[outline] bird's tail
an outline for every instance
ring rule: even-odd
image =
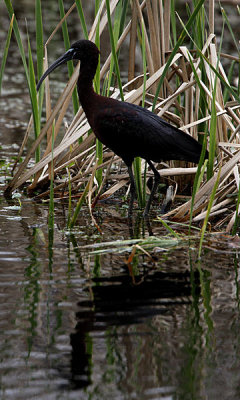
[[[200,157],[203,149],[202,144],[201,144],[189,135],[181,131],[181,133],[176,140],[178,141],[179,149],[180,150],[179,154],[181,154],[179,158],[178,159],[196,163],[199,163]],[[208,159],[208,151],[206,150],[205,152],[204,159]]]

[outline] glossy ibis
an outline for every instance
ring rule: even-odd
[[[165,160],[181,160],[198,163],[202,148],[201,144],[187,134],[166,122],[155,114],[139,106],[99,95],[94,92],[92,84],[98,63],[99,57],[99,51],[95,44],[88,40],[79,40],[73,44],[69,50],[52,64],[42,76],[37,86],[38,89],[46,77],[56,68],[70,60],[81,60],[80,71],[77,86],[79,99],[91,127],[97,138],[105,145],[123,159],[127,166],[131,185],[131,193],[129,209],[129,215],[132,214],[134,197],[136,192],[134,178],[132,170],[132,164],[135,157],[139,156],[146,160],[154,174],[154,182],[149,199],[144,212],[144,216],[148,215],[151,203],[160,180],[160,174],[154,166],[152,162],[159,162]]]

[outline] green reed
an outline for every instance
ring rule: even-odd
[[[52,146],[51,151],[52,157],[50,167],[50,190],[49,207],[48,224],[49,238],[49,242],[53,243],[54,225],[54,170],[53,153],[54,141],[54,137],[55,123],[53,123],[52,130],[52,141],[51,139]],[[50,239],[51,237],[51,241]]]
[[[146,203],[146,170],[147,168],[145,163],[145,171],[143,181],[142,183],[141,158],[139,157],[135,157],[133,165],[134,169],[134,173],[136,185],[136,189],[138,202],[140,208],[144,208]],[[144,29],[143,25],[142,23],[141,38],[142,62],[143,68],[143,87],[142,102],[142,106],[143,108],[145,104],[146,90],[147,71],[146,52],[146,47]]]
[[[28,53],[29,75],[29,87],[31,103],[32,104],[33,116],[34,126],[35,138],[36,140],[40,133],[40,117],[38,105],[38,99],[36,85],[36,80],[33,61],[31,47],[29,37],[28,38]],[[37,163],[40,159],[40,145],[36,150],[35,156],[35,160]]]
[[[75,0],[76,5],[80,21],[83,32],[85,39],[88,39],[88,33],[85,19],[83,9],[81,0]]]
[[[71,219],[68,228],[72,230],[77,220],[77,218],[87,196],[90,184],[90,180],[89,180],[81,196],[78,201],[77,205],[74,211],[73,215]]]
[[[97,139],[96,140],[96,162],[100,165],[102,164],[103,160],[103,146],[101,142]],[[98,63],[98,64],[94,79],[94,88],[96,93],[100,94],[100,57]],[[97,27],[96,28],[95,43],[99,50],[100,50],[100,38],[99,29],[100,19],[98,19]],[[96,177],[98,184],[99,188],[102,182],[102,175],[103,173],[102,168],[100,168],[96,170]],[[95,17],[96,17],[98,10],[99,5],[98,5],[96,1],[95,8]]]
[[[51,151],[52,159],[51,157],[50,172],[50,191],[49,204],[48,225],[48,241],[49,261],[49,271],[52,272],[53,256],[54,233],[54,167],[53,154],[54,140],[55,120],[52,126]]]
[[[36,35],[36,43],[37,63],[37,79],[39,80],[43,73],[43,59],[44,55],[43,40],[43,28],[42,15],[41,2],[40,0],[36,0],[35,3],[35,15]]]
[[[123,92],[121,79],[119,66],[117,54],[116,49],[116,45],[115,43],[113,30],[111,18],[110,7],[110,1],[108,0],[106,0],[106,5],[108,22],[108,26],[110,39],[111,47],[111,51],[115,66],[118,83],[120,94],[121,100],[124,101],[124,96]]]
[[[66,52],[70,47],[71,45],[70,42],[69,35],[68,31],[67,20],[65,19],[62,24],[62,30],[65,48]],[[78,99],[77,88],[75,87],[73,91],[72,98],[74,113],[76,114],[79,108],[79,103]],[[58,0],[60,16],[61,20],[65,17],[64,5],[63,0]],[[67,63],[69,78],[71,77],[74,71],[73,61],[70,61]]]
[[[28,86],[29,93],[31,101],[34,126],[35,138],[37,138],[40,132],[40,116],[41,106],[39,110],[38,105],[36,87],[36,82],[33,61],[31,47],[29,37],[28,38],[28,63],[27,61],[24,49],[23,43],[18,25],[16,18],[13,18],[13,29],[14,33],[19,49],[25,73]],[[36,0],[35,6],[36,12],[36,39],[38,51],[37,56],[38,74],[40,74],[43,69],[43,59],[41,56],[41,49],[43,49],[42,36],[42,22],[41,8],[39,0]],[[4,0],[7,9],[10,17],[12,20],[14,13],[14,11],[11,0]],[[36,151],[35,158],[37,163],[40,159],[40,147],[38,147]]]
[[[13,26],[13,23],[15,16],[13,15],[10,22],[9,29],[7,35],[6,42],[4,48],[3,54],[0,71],[0,95],[1,93],[1,89],[3,76],[5,68],[8,52],[11,38]]]
[[[238,190],[237,201],[236,205],[235,218],[234,225],[232,231],[232,235],[234,236],[238,233],[238,229],[240,221],[239,214],[240,197],[240,186]]]
[[[67,168],[68,180],[68,193],[69,191],[68,200],[68,213],[67,226],[69,229],[70,225],[72,209],[72,189],[71,180],[71,176],[69,168]]]
[[[171,63],[179,48],[183,43],[189,29],[194,25],[196,17],[198,14],[205,0],[199,0],[195,7],[193,12],[187,22],[183,28],[175,45],[172,50],[170,55],[167,61],[163,72],[159,80],[155,96],[153,101],[152,110],[154,111],[158,99],[159,93],[165,78],[168,71]]]
[[[207,209],[207,211],[203,224],[200,235],[200,240],[198,252],[198,256],[200,259],[201,255],[203,242],[208,223],[209,217],[214,200],[215,195],[218,187],[221,170],[221,168],[219,168],[218,175],[215,183],[211,194],[210,197]]]

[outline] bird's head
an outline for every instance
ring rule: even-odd
[[[45,72],[40,79],[37,85],[37,91],[40,87],[45,78],[54,70],[61,65],[71,60],[79,60],[82,62],[91,64],[92,63],[97,64],[98,61],[99,51],[96,45],[92,42],[88,40],[79,40],[71,45],[71,46],[67,52],[56,60]]]

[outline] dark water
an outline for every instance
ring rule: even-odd
[[[125,261],[129,256],[129,252],[96,254],[84,245],[149,236],[148,227],[136,221],[130,230],[122,203],[103,204],[96,209],[95,216],[104,233],[101,237],[92,223],[87,208],[82,211],[76,230],[71,234],[66,230],[67,204],[56,201],[53,241],[48,229],[48,204],[35,203],[22,195],[20,202],[17,198],[7,201],[2,195],[6,177],[9,173],[8,163],[12,161],[22,140],[30,112],[29,100],[22,70],[17,68],[19,60],[17,55],[8,61],[1,101],[0,133],[2,147],[0,151],[2,163],[0,182],[1,195],[0,214],[0,399],[55,399],[184,399],[223,399],[236,400],[240,398],[239,372],[240,368],[239,260],[239,242],[223,234],[206,238],[201,261],[197,263],[198,240],[164,251],[157,247],[150,252],[156,256],[154,263],[145,255],[139,254],[134,257],[132,267],[136,275],[134,281]],[[2,39],[7,28],[7,18],[2,2],[0,12],[3,23],[0,33]],[[167,232],[154,220],[151,227],[154,234],[160,237]],[[21,12],[31,19],[34,5],[30,2]],[[53,24],[56,17],[56,4],[49,2],[54,11],[49,18],[49,25]],[[15,48],[13,44],[10,55],[14,55]]]
[[[17,201],[7,203],[2,200],[0,216],[0,268],[1,280],[0,309],[1,383],[0,387],[1,399],[73,399],[77,398],[110,399],[205,399],[210,398],[239,399],[239,370],[240,364],[238,250],[238,244],[234,244],[230,238],[222,236],[207,240],[200,265],[196,263],[197,248],[196,243],[159,254],[155,264],[151,263],[147,257],[139,255],[134,259],[134,267],[137,272],[135,285],[124,261],[128,254],[115,254],[93,255],[81,246],[99,241],[129,238],[127,221],[119,215],[111,216],[111,207],[100,209],[104,234],[101,238],[89,221],[87,211],[83,212],[76,233],[71,236],[63,228],[66,223],[63,208],[57,204],[53,247],[49,246],[47,223],[48,208],[23,199],[21,211],[10,209]],[[162,230],[154,225],[152,229],[160,235]]]
[[[1,204],[0,221],[0,272],[1,276],[0,313],[1,378],[0,399],[93,399],[208,399],[238,399],[240,395],[239,380],[240,355],[239,316],[239,246],[223,236],[207,240],[200,265],[196,263],[196,243],[159,254],[155,264],[151,263],[147,257],[139,255],[134,259],[134,267],[137,272],[135,285],[124,261],[128,254],[115,254],[93,255],[81,246],[103,240],[129,238],[127,221],[119,215],[112,216],[108,208],[100,208],[104,233],[102,239],[89,221],[87,211],[83,212],[76,233],[71,236],[63,228],[66,223],[63,208],[57,204],[53,247],[49,246],[47,223],[48,208],[23,199],[21,211],[10,209],[17,201],[7,203],[3,200]],[[162,230],[156,226],[152,229],[160,235]]]

